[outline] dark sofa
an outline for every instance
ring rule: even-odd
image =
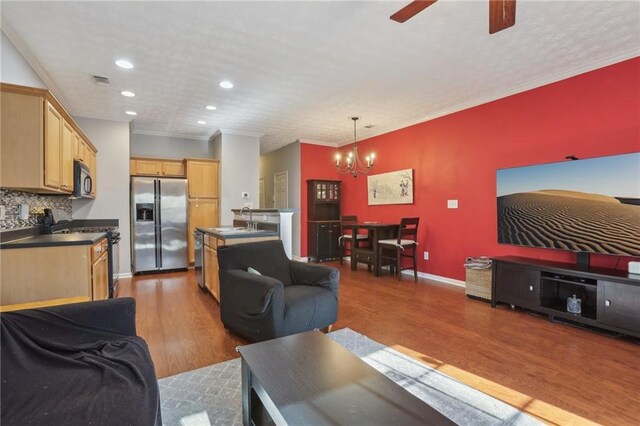
[[[338,303],[339,271],[335,268],[292,261],[287,258],[281,240],[274,240],[218,247],[218,255],[220,286],[220,307],[222,323],[229,330],[250,341],[257,342],[329,326],[337,320]],[[262,274],[256,275],[248,272],[249,266]]]
[[[0,396],[1,425],[161,425],[158,385],[152,360],[144,340],[136,335],[135,322],[135,301],[131,297],[4,313],[0,314],[1,333]]]

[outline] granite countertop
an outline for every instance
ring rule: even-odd
[[[3,241],[0,245],[0,249],[28,248],[41,247],[63,246],[80,245],[90,245],[95,243],[106,237],[107,233],[101,232],[103,233],[82,233],[60,234],[45,234],[12,240],[10,241]]]
[[[196,230],[215,237],[221,239],[251,238],[279,236],[278,232],[266,230],[247,230],[246,228],[242,228],[229,226],[223,226],[219,227],[212,227],[208,228],[200,227],[196,227]]]

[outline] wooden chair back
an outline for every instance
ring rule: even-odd
[[[398,244],[401,244],[401,240],[412,240],[417,242],[417,235],[419,220],[418,216],[414,218],[402,218],[400,224],[397,241]]]
[[[359,221],[357,221],[357,216],[355,215],[343,215],[345,216],[341,216],[341,234],[345,236],[345,231],[350,231],[346,233],[350,234],[351,232],[351,228],[349,228],[345,229],[345,225],[350,225],[355,224]]]

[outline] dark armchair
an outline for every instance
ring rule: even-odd
[[[335,268],[292,261],[287,258],[281,240],[275,240],[218,247],[218,254],[220,289],[220,308],[222,322],[226,328],[244,338],[254,342],[266,340],[329,326],[337,320],[339,271]],[[261,275],[248,272],[248,267],[258,271]]]

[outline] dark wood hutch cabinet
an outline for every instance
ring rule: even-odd
[[[307,180],[307,193],[308,205],[307,210],[308,246],[307,250],[310,261],[321,261],[338,259],[340,255],[339,239],[340,235],[341,193],[341,181],[329,180]]]

